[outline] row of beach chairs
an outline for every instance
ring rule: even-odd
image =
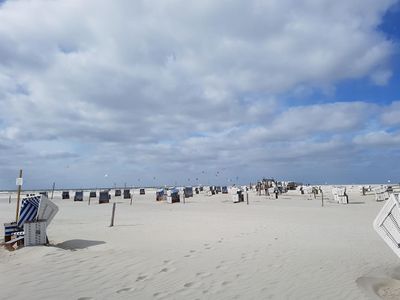
[[[110,192],[107,190],[103,191],[99,191],[99,203],[108,203],[111,198]],[[83,201],[84,199],[84,192],[82,191],[76,191],[73,198],[74,201]],[[123,192],[123,198],[126,199],[130,199],[132,195],[131,191],[128,189],[124,189]],[[63,191],[62,194],[62,199],[70,199],[70,192],[68,191]],[[89,198],[97,198],[97,192],[95,191],[90,191],[89,194]],[[116,197],[120,197],[122,194],[120,189],[116,189],[114,195]],[[140,195],[144,195],[145,193],[145,189],[140,189],[139,191]]]

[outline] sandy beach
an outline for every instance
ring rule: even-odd
[[[54,202],[59,206],[60,210],[47,231],[51,246],[26,247],[12,252],[0,249],[2,293],[2,299],[165,299],[400,299],[400,271],[398,259],[373,230],[372,223],[383,204],[374,201],[374,195],[360,196],[359,187],[348,187],[350,204],[342,205],[333,202],[330,186],[324,186],[325,207],[321,207],[320,194],[316,199],[293,190],[280,196],[278,200],[250,191],[249,204],[243,203],[232,204],[231,195],[221,194],[210,196],[202,194],[186,199],[186,203],[169,204],[155,201],[155,191],[147,190],[146,195],[140,195],[135,189],[133,205],[129,205],[129,200],[114,197],[110,200],[117,203],[114,227],[109,227],[112,204],[99,205],[95,199],[88,205],[86,192],[84,201],[61,200],[60,193],[55,194]],[[8,222],[15,214],[15,198],[9,205],[8,194],[2,194],[0,201],[0,222]]]

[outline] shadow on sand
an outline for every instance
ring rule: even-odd
[[[70,240],[54,245],[53,246],[61,249],[74,251],[88,248],[92,246],[100,245],[101,244],[105,244],[105,242],[103,241],[85,240],[77,239],[73,239],[75,240]]]

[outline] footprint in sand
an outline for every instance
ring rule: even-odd
[[[171,272],[175,270],[175,268],[170,269],[172,268],[164,268],[162,269],[161,269],[159,273],[166,273]]]
[[[228,268],[222,264],[219,265],[218,264],[215,268],[215,269],[220,270],[225,270]]]
[[[196,277],[205,278],[206,278],[212,275],[212,273],[208,273],[198,272],[197,274],[196,272]]]
[[[192,287],[194,284],[194,282],[187,282],[189,283],[185,283],[184,286],[186,288]]]
[[[120,294],[123,293],[128,292],[134,290],[134,288],[123,288],[121,289],[116,291],[116,293]]]
[[[359,277],[356,281],[359,287],[363,289],[366,294],[372,299],[378,299],[391,300],[400,299],[400,280],[393,278],[385,278],[363,277]]]
[[[136,282],[139,282],[144,280],[148,277],[145,275],[141,275],[137,277]]]
[[[168,293],[166,292],[157,292],[153,294],[153,297],[158,298],[162,298],[168,296]]]
[[[81,297],[76,300],[91,300],[95,298],[90,297]]]

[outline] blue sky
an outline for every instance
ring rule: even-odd
[[[400,159],[400,4],[397,0],[281,1],[276,0],[194,1],[136,1],[21,0],[1,1],[0,12],[0,189],[13,189],[19,168],[24,168],[26,188],[47,188],[55,181],[59,187],[76,187],[124,185],[223,184],[252,182],[264,176],[310,183],[367,183],[400,182],[400,175],[394,163]]]

